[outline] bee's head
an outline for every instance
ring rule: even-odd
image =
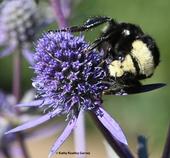
[[[124,38],[129,37],[129,36],[134,38],[138,38],[136,37],[140,36],[144,34],[141,28],[138,26],[134,24],[126,23],[120,23],[121,33]]]
[[[120,54],[124,55],[130,52],[132,48],[132,44],[135,40],[139,38],[143,35],[144,35],[144,34],[140,27],[136,25],[128,23],[120,23],[119,26],[120,28],[119,29],[120,33],[119,31],[119,37],[116,44],[115,45],[115,50],[116,54],[122,55]]]

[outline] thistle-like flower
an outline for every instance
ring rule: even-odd
[[[0,57],[3,57],[8,55],[14,52],[16,48],[17,48],[21,49],[25,58],[32,64],[32,54],[30,49],[31,47],[32,42],[35,38],[35,35],[39,28],[45,25],[45,23],[47,24],[45,17],[42,17],[42,16],[35,1],[33,0],[14,0],[10,1],[3,1],[0,5],[0,35],[1,33],[0,42],[0,46],[4,47],[3,51],[0,52]]]
[[[95,116],[99,120],[112,136],[112,138],[117,140],[117,142],[127,145],[127,141],[121,129],[114,119],[103,109],[102,104],[102,92],[106,90],[110,87],[104,82],[109,76],[107,66],[103,60],[103,52],[98,52],[97,50],[93,50],[90,52],[86,52],[84,51],[89,45],[82,36],[75,36],[68,32],[51,32],[43,35],[43,36],[38,42],[36,48],[36,52],[34,57],[35,61],[35,64],[33,68],[36,75],[33,81],[33,85],[37,91],[38,97],[40,98],[30,103],[24,104],[20,104],[20,106],[35,106],[43,109],[46,114],[39,118],[31,121],[15,128],[6,133],[17,132],[23,130],[39,125],[59,115],[67,115],[68,124],[61,135],[56,141],[53,146],[50,152],[49,157],[51,157],[57,150],[71,133],[75,126],[80,112],[91,111]]]

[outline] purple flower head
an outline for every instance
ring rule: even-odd
[[[11,1],[4,1],[2,4],[0,18],[1,16],[0,23],[1,24],[0,29],[2,33],[4,38],[2,42],[8,41],[11,45],[21,45],[25,44],[33,39],[35,32],[35,28],[36,28],[38,24],[37,21],[39,21],[39,15],[37,9],[36,2],[35,4],[34,0],[15,0]]]
[[[51,157],[71,133],[75,126],[80,112],[91,111],[98,120],[103,124],[104,128],[109,132],[113,139],[115,139],[120,143],[128,145],[126,139],[121,129],[118,124],[102,107],[102,92],[106,90],[110,87],[104,82],[109,76],[107,66],[103,60],[103,53],[96,50],[92,50],[91,52],[86,52],[84,51],[89,45],[82,36],[75,36],[68,32],[50,32],[44,35],[37,43],[36,48],[36,52],[34,57],[35,61],[34,70],[36,75],[33,81],[33,85],[37,91],[39,99],[27,104],[21,104],[18,106],[35,106],[40,108],[44,110],[45,114],[41,117],[37,119],[24,124],[8,132],[8,133],[21,131],[41,124],[47,121],[56,116],[63,114],[67,116],[69,122],[65,129],[61,135],[56,141],[53,146],[49,155]]]
[[[1,11],[0,12],[0,35],[1,33],[0,42],[0,46],[4,46],[4,50],[0,53],[0,57],[3,57],[8,55],[15,51],[16,47],[17,48],[21,49],[25,58],[32,64],[32,54],[30,49],[31,47],[32,42],[35,38],[35,35],[39,29],[40,29],[43,25],[44,27],[47,20],[44,16],[43,18],[35,1],[35,0],[12,0],[8,1],[3,1],[0,6]]]
[[[44,35],[38,42],[36,50],[35,59],[35,64],[34,68],[36,76],[33,80],[33,86],[37,89],[37,93],[41,95],[45,100],[50,100],[51,107],[45,105],[42,107],[49,111],[52,111],[58,108],[62,114],[74,114],[81,109],[85,110],[89,110],[94,109],[102,102],[101,97],[103,91],[109,87],[102,82],[108,75],[106,66],[99,66],[102,61],[102,57],[99,52],[93,51],[90,53],[84,53],[83,50],[88,47],[88,44],[85,42],[83,37],[76,37],[71,34],[66,32],[62,32],[58,33],[51,32]]]

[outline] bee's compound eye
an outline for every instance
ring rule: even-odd
[[[130,35],[130,31],[126,29],[124,30],[123,30],[122,34],[126,36]]]

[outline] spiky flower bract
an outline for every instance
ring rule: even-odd
[[[102,92],[106,90],[110,87],[104,82],[109,76],[107,66],[103,60],[103,53],[96,50],[93,50],[89,52],[84,51],[89,45],[82,36],[75,36],[68,32],[55,32],[51,31],[43,35],[43,37],[37,42],[36,49],[35,57],[34,58],[36,63],[33,68],[36,74],[33,80],[33,85],[37,91],[39,99],[27,104],[22,104],[19,106],[25,106],[30,104],[30,106],[36,106],[44,110],[46,114],[36,120],[26,123],[8,132],[8,133],[20,131],[29,128],[36,126],[44,122],[49,120],[54,117],[61,114],[66,115],[68,120],[68,124],[62,134],[57,140],[51,150],[49,157],[51,157],[70,134],[74,128],[80,112],[89,111],[93,112],[96,117],[111,134],[114,139],[123,144],[127,144],[126,139],[120,127],[108,113],[103,109],[102,104]]]

